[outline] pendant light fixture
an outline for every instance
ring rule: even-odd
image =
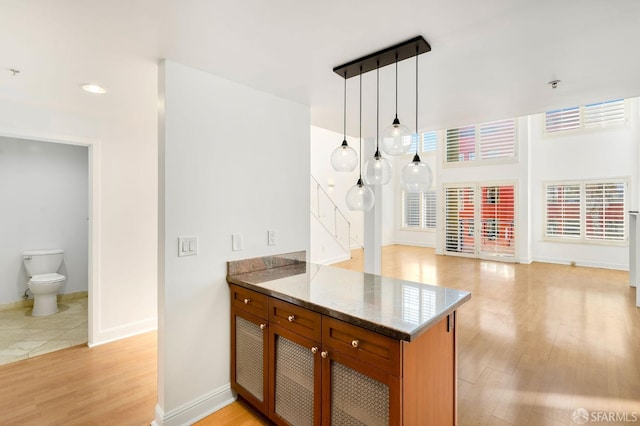
[[[344,138],[342,144],[333,151],[331,155],[331,165],[336,172],[349,172],[354,171],[358,163],[358,156],[355,150],[348,145],[346,138],[346,108],[347,82],[346,71],[345,69],[344,78],[344,96],[343,119]]]
[[[375,201],[375,196],[370,186],[364,184],[362,178],[362,67],[360,67],[360,92],[359,96],[360,100],[360,116],[359,120],[360,126],[360,134],[359,138],[360,148],[360,174],[357,183],[347,191],[346,198],[347,207],[351,210],[368,212],[373,206]]]
[[[432,174],[431,170],[427,164],[422,162],[418,154],[420,137],[419,138],[418,115],[418,49],[416,46],[416,105],[415,109],[416,115],[416,151],[412,161],[403,167],[401,175],[401,186],[404,191],[410,193],[416,193],[425,192],[430,188],[432,179]]]
[[[365,182],[370,185],[385,185],[390,181],[391,175],[391,163],[381,155],[379,148],[379,66],[376,69],[376,150],[373,158],[370,158],[365,164]]]
[[[395,117],[391,125],[383,130],[382,145],[384,152],[390,155],[403,155],[409,151],[411,144],[411,132],[409,128],[401,124],[398,118],[398,53],[395,54]]]

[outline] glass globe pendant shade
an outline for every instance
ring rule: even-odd
[[[358,157],[356,151],[348,145],[346,140],[343,140],[342,144],[338,147],[332,152],[330,161],[332,166],[335,171],[340,172],[350,172],[355,170],[358,163]]]
[[[392,168],[389,161],[381,156],[379,150],[376,150],[374,157],[369,159],[365,164],[364,177],[364,181],[369,185],[385,185],[390,181]]]
[[[389,155],[402,155],[407,153],[411,146],[411,139],[412,133],[409,128],[401,124],[396,116],[391,126],[388,127],[383,130],[381,144],[384,152]]]
[[[368,186],[363,184],[361,177],[354,186],[349,189],[346,195],[346,202],[347,206],[350,210],[367,212],[374,206],[375,196],[372,189]]]
[[[414,193],[425,192],[431,187],[432,177],[432,171],[426,163],[421,162],[420,158],[417,153],[410,164],[409,163],[403,167],[401,175],[401,185],[403,190],[409,193]]]

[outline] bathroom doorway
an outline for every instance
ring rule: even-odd
[[[3,244],[0,248],[0,358],[0,364],[31,357],[72,346],[91,343],[91,303],[93,240],[92,208],[94,200],[92,157],[95,153],[93,143],[56,140],[0,134],[0,194],[4,207],[0,213],[0,226],[3,236]],[[65,250],[63,263],[58,272],[67,277],[58,295],[58,313],[45,317],[31,317],[32,294],[27,289],[28,276],[22,263],[22,250],[59,249]]]

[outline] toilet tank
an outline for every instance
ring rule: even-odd
[[[42,274],[49,273],[56,273],[60,267],[61,263],[62,263],[64,251],[61,249],[54,249],[50,250],[29,250],[23,252],[23,262],[28,275],[31,277]]]

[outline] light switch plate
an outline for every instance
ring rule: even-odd
[[[232,233],[232,250],[235,251],[240,251],[243,249],[243,245],[242,234],[238,233],[234,233],[233,235]]]
[[[187,256],[192,256],[198,254],[198,237],[178,237],[178,257]]]

